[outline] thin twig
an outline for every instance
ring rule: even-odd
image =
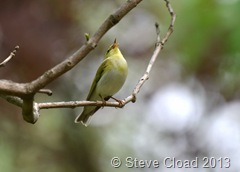
[[[12,52],[10,54],[4,61],[0,63],[0,67],[4,67],[16,54],[16,53],[19,48],[19,46],[16,46]]]
[[[97,101],[69,101],[67,102],[52,102],[38,103],[38,105],[39,109],[43,109],[58,108],[74,108],[84,106],[102,106],[115,107],[119,107],[119,103],[117,102],[105,101],[107,102]]]
[[[41,89],[37,92],[39,93],[48,94],[46,95],[51,96],[53,94],[51,90],[49,89]]]
[[[148,80],[150,72],[152,69],[153,65],[155,62],[160,52],[163,48],[165,43],[166,43],[173,31],[174,24],[175,22],[176,16],[172,7],[169,1],[168,0],[164,0],[168,9],[168,11],[171,17],[171,20],[170,25],[166,34],[162,41],[160,39],[160,31],[158,23],[155,24],[156,29],[157,39],[156,46],[152,56],[146,70],[144,75],[143,75],[134,89],[132,95],[131,95],[123,100],[127,103],[131,101],[134,102],[136,101],[136,94],[138,94],[140,90],[140,89],[144,83]]]
[[[170,25],[168,29],[168,31],[166,35],[161,42],[163,44],[165,44],[172,33],[173,32],[174,24],[176,19],[176,15],[169,1],[168,0],[164,0],[166,3],[166,5],[171,16],[171,21]]]

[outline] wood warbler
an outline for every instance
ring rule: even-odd
[[[105,55],[105,57],[102,63],[98,69],[96,73],[95,77],[93,81],[88,95],[86,100],[91,101],[106,101],[108,100],[121,89],[126,79],[128,72],[128,68],[127,63],[120,51],[115,39],[113,44],[110,46]],[[89,118],[101,107],[91,106],[85,106],[83,111],[75,120],[76,123],[80,122],[84,125],[87,126],[89,123]]]

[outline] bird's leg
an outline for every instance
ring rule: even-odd
[[[102,107],[103,109],[106,104],[106,102],[104,98],[99,94],[99,96],[101,99],[103,103]]]
[[[115,98],[111,96],[110,98],[111,98],[118,102],[119,103],[119,107],[122,108],[124,106],[124,102],[121,100]],[[117,107],[116,106],[116,108],[117,108]]]

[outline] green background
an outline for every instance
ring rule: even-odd
[[[171,3],[177,15],[174,31],[153,67],[149,80],[145,83],[137,97],[137,102],[128,104],[122,109],[108,108],[100,109],[94,116],[89,127],[74,123],[75,116],[81,112],[82,108],[68,109],[42,110],[40,118],[34,126],[23,121],[20,109],[0,99],[0,172],[63,172],[67,171],[71,172],[150,171],[185,171],[193,171],[210,172],[229,171],[234,172],[239,169],[240,123],[240,30],[240,0],[193,0],[171,1]],[[12,80],[16,82],[29,82],[73,53],[85,42],[84,33],[93,34],[105,19],[126,1],[96,0],[89,1],[83,0],[43,0],[39,1],[35,0],[0,0],[0,61],[7,57],[17,44],[21,47],[15,58],[4,67],[0,69],[0,78]],[[117,38],[121,50],[129,64],[129,75],[123,88],[115,97],[121,99],[130,95],[138,80],[144,73],[153,51],[156,35],[154,26],[155,22],[159,22],[162,38],[166,32],[171,20],[163,0],[147,0],[142,2],[102,38],[97,47],[82,61],[75,68],[46,87],[53,91],[53,96],[39,95],[35,98],[37,102],[81,100],[85,99],[96,71],[109,45]],[[213,157],[217,161],[216,168],[185,168],[164,168],[163,160],[167,157],[174,157],[179,160],[191,160],[199,158],[199,164],[204,163],[203,157]],[[161,163],[159,168],[129,168],[125,167],[127,156],[141,160],[157,160]],[[220,168],[220,164],[217,160],[221,158],[230,157],[230,168]],[[111,160],[114,156],[122,159],[122,165],[119,169],[111,166]],[[222,165],[229,165],[223,159]]]

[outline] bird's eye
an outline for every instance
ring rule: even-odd
[[[110,47],[107,51],[107,55],[112,49],[112,47]]]

